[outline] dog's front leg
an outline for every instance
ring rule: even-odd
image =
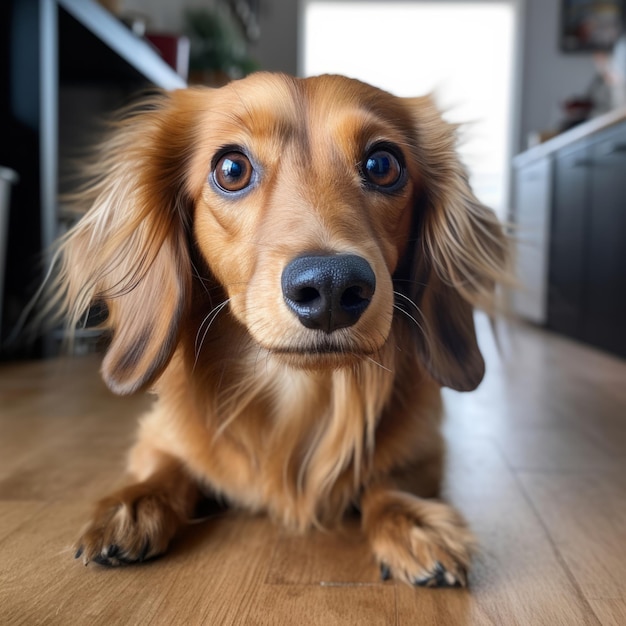
[[[393,481],[372,485],[364,491],[361,501],[363,527],[381,571],[382,578],[392,577],[413,585],[431,587],[467,586],[467,569],[475,546],[475,539],[461,515],[452,507],[440,501],[421,498],[399,489]]]
[[[104,565],[113,566],[147,560],[165,552],[174,534],[192,515],[199,496],[198,488],[181,463],[169,455],[152,449],[151,454],[151,473],[147,478],[129,485],[101,500],[97,503],[90,522],[86,525],[76,545],[76,559],[81,557],[85,564],[91,561]]]

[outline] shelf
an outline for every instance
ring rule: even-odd
[[[78,217],[67,213],[59,204],[61,161],[81,152],[84,144],[91,143],[91,133],[99,128],[99,122],[149,88],[170,90],[186,87],[185,80],[168,65],[150,43],[137,36],[112,14],[93,0],[5,0],[0,3],[0,141],[0,164],[18,172],[21,178],[11,194],[10,234],[6,251],[7,269],[3,298],[4,307],[0,339],[9,334],[43,277],[40,269],[50,262],[52,246],[59,233]],[[50,334],[34,347],[22,340],[11,348],[11,359],[54,354],[57,340]],[[4,346],[0,343],[0,359],[4,359]]]
[[[92,0],[57,0],[58,6],[62,9],[59,13],[59,37],[60,79],[67,82],[114,82],[119,85],[120,80],[135,83],[139,81],[149,83],[168,90],[186,87],[186,83],[158,54],[150,44],[133,33],[108,11]]]

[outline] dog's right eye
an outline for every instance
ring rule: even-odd
[[[221,190],[227,192],[237,192],[243,190],[251,183],[253,171],[253,168],[248,158],[243,154],[239,152],[230,152],[223,155],[217,162],[213,172],[214,181]]]

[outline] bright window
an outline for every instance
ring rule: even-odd
[[[515,0],[473,2],[454,0],[400,2],[303,0],[304,15],[301,73],[306,76],[327,73],[340,73],[371,83],[400,96],[413,96],[433,92],[447,120],[464,123],[460,148],[462,158],[469,170],[474,190],[480,199],[502,215],[506,214],[508,175],[508,164],[510,160],[512,75],[514,54]]]

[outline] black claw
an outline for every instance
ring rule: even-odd
[[[426,578],[417,579],[413,579],[412,584],[415,586],[423,587],[427,587],[431,585],[433,578],[431,577],[424,577]]]
[[[425,587],[446,587],[450,586],[445,577],[446,570],[440,562],[437,562],[434,568],[430,574],[422,578],[416,578],[411,581],[414,586]]]
[[[118,555],[120,551],[120,547],[119,546],[115,544],[111,544],[108,548],[106,553],[108,558],[112,558],[118,556]]]
[[[461,569],[457,578],[453,576],[451,581],[447,571],[445,568],[440,562],[437,562],[430,576],[418,579],[414,579],[412,582],[414,586],[427,587],[450,588],[461,588],[465,586],[464,581],[465,571]]]
[[[435,585],[441,587],[445,587],[450,586],[445,577],[446,571],[443,565],[439,562],[437,562],[433,573],[434,577]]]
[[[390,579],[391,577],[391,573],[390,568],[384,563],[380,565],[380,577],[382,581],[386,581]]]
[[[82,555],[84,550],[84,546],[81,545],[76,552],[74,556],[75,559],[79,559]]]

